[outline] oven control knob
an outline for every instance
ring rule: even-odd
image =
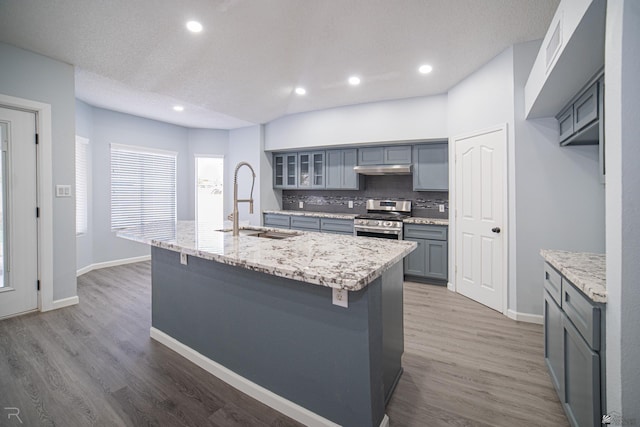
[[[379,226],[383,226],[383,221],[378,221],[377,224]]]
[[[390,221],[386,221],[382,224],[386,227],[390,227],[392,226],[392,222]]]

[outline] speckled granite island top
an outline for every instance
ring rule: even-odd
[[[588,297],[594,302],[607,303],[606,277],[606,258],[604,254],[583,253],[554,250],[541,250],[540,254],[549,264],[555,268]]]
[[[177,224],[158,223],[121,231],[117,235],[123,238],[140,242],[177,252],[269,274],[333,288],[355,291],[362,289],[378,277],[387,269],[398,262],[415,249],[417,245],[413,242],[310,232],[277,230],[281,233],[290,233],[291,237],[279,240],[243,235],[234,237],[231,232],[214,231],[209,227],[198,227],[195,221],[178,221]],[[263,227],[247,227],[243,233],[271,230]]]

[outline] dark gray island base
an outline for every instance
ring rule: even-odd
[[[309,425],[377,426],[388,423],[384,408],[402,372],[401,359],[404,347],[403,330],[403,277],[402,258],[361,290],[348,292],[348,308],[332,305],[332,288],[268,274],[189,255],[187,265],[180,264],[180,253],[152,246],[152,337],[165,342],[167,336],[249,381],[311,412],[308,418],[287,414]]]

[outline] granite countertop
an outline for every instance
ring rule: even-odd
[[[283,210],[266,210],[262,213],[269,214],[275,214],[299,216],[304,216],[325,218],[344,219],[353,219],[359,214],[339,213],[331,213],[307,211]],[[410,217],[403,220],[404,223],[448,226],[449,222],[448,219],[414,217]]]
[[[606,277],[606,258],[604,254],[585,253],[554,250],[541,250],[540,254],[549,264],[555,268],[588,297],[594,302],[607,303]]]
[[[416,217],[410,217],[403,220],[404,223],[411,224],[433,225],[437,225],[448,226],[450,221],[447,219],[430,218]]]
[[[266,210],[262,213],[269,214],[279,214],[283,215],[304,216],[324,218],[343,219],[354,219],[357,214],[341,213],[332,213],[320,212],[306,211],[284,210]]]
[[[215,231],[211,226],[201,225],[193,221],[180,221],[176,223],[156,223],[136,228],[119,231],[117,236],[181,253],[269,274],[333,288],[354,291],[362,289],[393,265],[400,261],[417,247],[416,243],[408,241],[392,241],[383,239],[266,228],[262,227],[249,227],[243,228],[245,234],[254,231],[276,230],[280,233],[290,233],[292,237],[279,240],[243,235],[233,237],[232,232]]]

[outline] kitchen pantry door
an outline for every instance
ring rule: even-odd
[[[0,176],[1,182],[0,189],[2,202],[0,206],[0,318],[7,317],[37,309],[38,303],[37,285],[38,273],[36,201],[37,201],[36,178],[37,163],[35,138],[36,120],[35,113],[10,109],[0,108],[0,124],[2,149],[0,165],[1,171]]]
[[[455,242],[456,252],[456,291],[493,309],[503,313],[506,306],[506,272],[505,249],[506,236],[502,229],[505,215],[507,169],[506,164],[506,145],[507,141],[506,126],[481,132],[454,139],[455,148],[456,204]]]

